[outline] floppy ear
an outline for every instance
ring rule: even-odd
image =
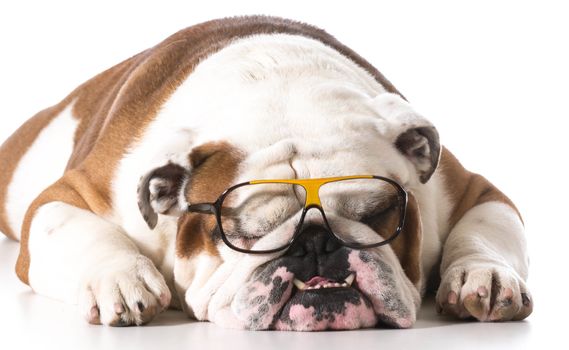
[[[167,165],[160,167],[154,169],[140,179],[138,190],[138,203],[139,209],[149,227],[153,229],[157,226],[158,214],[174,216],[180,216],[184,211],[187,205],[184,194],[186,185],[188,181],[188,170],[181,166],[173,163],[168,163]]]
[[[426,183],[435,171],[439,163],[441,148],[437,130],[431,126],[425,126],[423,127],[417,127],[409,129],[399,135],[395,142],[397,149],[407,157],[414,165],[418,172],[419,178],[422,183]]]
[[[389,141],[394,143],[395,147],[413,164],[422,183],[426,183],[430,178],[436,169],[440,160],[441,149],[438,132],[432,124],[425,118],[414,110],[409,103],[398,95],[389,93],[382,93],[374,98],[373,104],[379,115],[378,129]]]

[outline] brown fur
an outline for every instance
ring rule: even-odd
[[[420,281],[422,272],[421,265],[422,226],[420,212],[417,201],[413,195],[409,193],[409,198],[407,208],[406,217],[403,229],[399,236],[390,243],[391,248],[393,249],[401,264],[407,276],[413,284],[417,285]]]
[[[227,143],[220,142],[205,144],[193,150],[190,156],[190,162],[195,169],[186,190],[186,195],[189,203],[213,203],[229,187],[234,183],[243,155]],[[191,256],[196,253],[204,250],[212,255],[219,255],[211,236],[217,224],[214,215],[190,213],[182,216],[179,221],[176,245],[176,253],[179,258]]]
[[[21,235],[21,250],[17,265],[17,274],[26,284],[30,259],[27,245],[30,223],[37,208],[43,204],[53,201],[60,201],[86,208],[101,214],[110,207],[110,185],[118,163],[129,146],[139,139],[147,126],[154,118],[159,108],[201,60],[226,46],[234,39],[260,33],[284,33],[301,35],[319,40],[347,56],[366,70],[388,91],[398,93],[391,83],[364,59],[323,31],[308,25],[283,19],[259,16],[231,18],[212,21],[190,27],[175,34],[156,46],[133,57],[102,73],[81,86],[65,99],[66,104],[74,101],[73,113],[81,120],[75,136],[75,147],[69,161],[65,175],[55,184],[42,193],[30,207],[25,217]],[[13,164],[5,176],[7,182],[0,182],[0,193],[4,193],[16,164],[31,142],[23,147],[12,147],[13,141],[5,149],[0,160],[1,164]],[[38,126],[33,123],[21,129],[20,135],[33,135]],[[47,110],[41,113],[49,115],[58,114]],[[86,181],[78,182],[74,178],[80,178]]]
[[[511,200],[486,179],[483,176],[469,172],[463,167],[450,151],[443,147],[441,159],[439,167],[445,180],[446,190],[454,204],[449,221],[449,227],[452,229],[463,216],[469,210],[475,206],[490,201],[496,201],[504,203],[512,207],[521,219],[521,215]]]
[[[26,122],[0,146],[0,160],[3,170],[0,174],[0,230],[15,240],[16,236],[12,231],[8,224],[5,210],[7,190],[18,163],[36,139],[40,132],[71,103],[75,102],[72,115],[80,121],[74,136],[74,151],[68,163],[67,169],[73,169],[86,155],[93,146],[100,130],[100,125],[104,120],[98,115],[106,115],[113,101],[110,97],[116,93],[112,90],[120,88],[120,78],[126,76],[125,70],[133,66],[132,62],[134,58],[132,58],[98,75],[76,89],[58,104],[40,112]],[[26,225],[22,225],[22,232],[24,229]]]
[[[72,170],[67,172],[65,176],[40,194],[31,204],[25,216],[22,228],[22,233],[28,233],[33,219],[33,213],[44,204],[54,201],[62,201],[75,207],[91,211],[97,214],[102,214],[110,210],[109,205],[97,191],[96,188],[90,186],[90,183],[83,173]],[[30,257],[28,247],[29,234],[22,234],[20,245],[20,253],[16,265],[16,273],[22,282],[29,284],[28,274],[30,263]]]
[[[17,239],[16,233],[14,233],[9,225],[6,210],[8,186],[17,167],[21,159],[25,154],[43,129],[64,109],[67,103],[64,101],[57,105],[40,112],[26,122],[0,146],[0,158],[2,166],[2,171],[0,171],[0,231],[4,232],[7,236],[13,239]]]

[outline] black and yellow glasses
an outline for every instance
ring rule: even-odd
[[[332,237],[345,246],[356,249],[372,248],[387,244],[396,238],[403,228],[407,203],[407,192],[394,180],[379,176],[360,175],[312,179],[258,180],[241,183],[228,188],[214,203],[189,204],[187,211],[215,215],[221,238],[228,247],[241,253],[261,254],[272,253],[289,248],[300,234],[306,215],[310,209],[314,208],[321,212],[324,226]],[[287,222],[294,225],[294,233],[286,243],[276,238],[273,243],[265,240],[259,249],[254,245],[267,234]]]

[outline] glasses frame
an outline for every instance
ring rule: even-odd
[[[296,240],[300,236],[306,213],[311,209],[316,208],[322,215],[327,233],[342,245],[354,249],[365,249],[377,247],[388,244],[399,236],[403,228],[405,220],[408,198],[407,191],[396,181],[385,177],[373,175],[354,175],[349,176],[307,179],[258,180],[244,182],[231,186],[222,193],[214,203],[203,203],[191,204],[187,206],[187,212],[215,215],[217,224],[223,242],[230,248],[241,253],[252,254],[268,254],[278,252],[289,248]],[[224,200],[230,193],[238,188],[249,185],[264,184],[271,184],[269,183],[297,185],[303,187],[306,193],[306,197],[304,207],[294,233],[289,242],[281,247],[268,250],[250,250],[234,246],[227,237],[223,229],[221,211]],[[333,232],[326,217],[325,212],[320,201],[319,191],[322,186],[329,183],[343,181],[354,179],[375,179],[384,181],[394,186],[398,191],[398,197],[401,201],[400,218],[398,226],[394,234],[387,239],[381,242],[372,244],[360,244],[347,242]]]

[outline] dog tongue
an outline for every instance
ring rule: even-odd
[[[336,282],[332,280],[321,276],[315,276],[306,282],[305,283],[306,286],[310,286],[312,287],[318,285],[322,285],[328,283],[332,283]]]

